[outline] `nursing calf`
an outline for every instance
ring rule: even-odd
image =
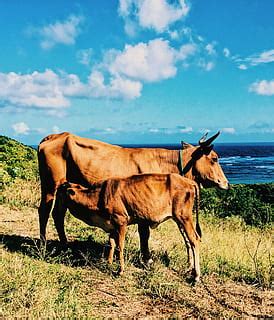
[[[195,197],[197,200],[198,194],[198,188],[195,182],[175,174],[143,174],[124,178],[110,179],[87,188],[77,184],[65,182],[57,188],[56,201],[53,205],[57,210],[56,206],[69,208],[70,212],[77,218],[92,226],[96,226],[101,228],[110,234],[110,250],[108,258],[108,262],[112,264],[115,246],[119,248],[120,273],[124,272],[124,244],[127,226],[131,224],[138,224],[141,246],[141,250],[144,257],[149,255],[148,243],[149,233],[142,230],[149,230],[149,227],[154,228],[167,219],[172,218],[177,224],[185,240],[187,248],[190,266],[197,282],[200,276],[199,255],[199,244],[201,235],[197,217],[197,231],[193,223],[192,213]]]

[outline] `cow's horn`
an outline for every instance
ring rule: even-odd
[[[200,139],[199,141],[199,145],[202,145],[206,140],[208,133],[207,131]]]
[[[219,130],[217,133],[208,139],[206,141],[205,139],[207,135],[207,134],[202,137],[199,141],[199,145],[202,146],[210,146],[213,141],[219,136],[220,132]]]

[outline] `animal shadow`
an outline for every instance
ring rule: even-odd
[[[9,252],[16,252],[21,253],[34,259],[41,260],[51,263],[59,263],[73,267],[91,267],[99,269],[100,271],[107,272],[111,271],[111,269],[108,265],[106,259],[109,248],[107,246],[97,242],[91,236],[86,240],[82,241],[75,240],[71,242],[70,241],[66,247],[60,245],[59,241],[55,240],[48,240],[45,246],[40,246],[40,242],[37,238],[33,238],[15,235],[0,234],[0,243],[2,243],[5,250]]]

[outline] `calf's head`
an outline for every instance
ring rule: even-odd
[[[82,186],[78,184],[67,182],[65,182],[58,187],[58,194],[59,198],[64,199],[72,199],[77,196],[77,193],[81,191],[87,189]]]

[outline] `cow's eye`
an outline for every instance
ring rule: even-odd
[[[214,162],[218,162],[218,158],[217,157],[213,157],[215,158],[212,158],[213,163]]]

